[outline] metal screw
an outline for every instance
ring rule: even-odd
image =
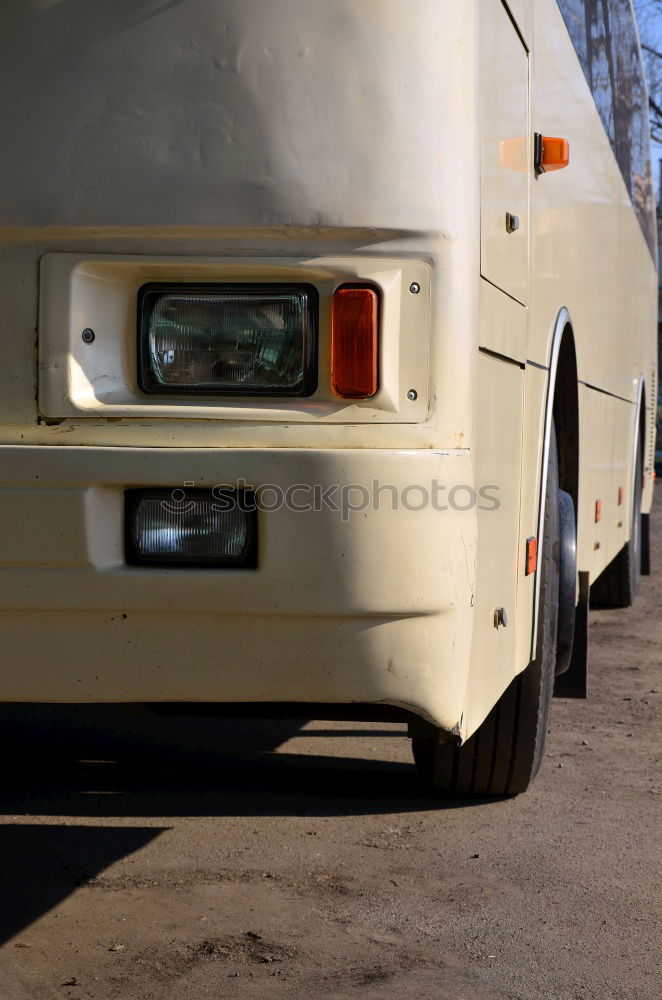
[[[414,389],[410,389],[407,393],[407,399],[411,401],[415,401],[417,399],[418,395],[416,390]]]
[[[409,289],[412,294],[418,294],[420,291],[420,285],[416,282],[412,282]]]
[[[85,328],[82,332],[82,339],[84,343],[89,344],[93,343],[95,339],[95,335],[94,331],[90,328]]]

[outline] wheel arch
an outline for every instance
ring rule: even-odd
[[[569,316],[561,335],[553,397],[552,414],[556,429],[559,464],[559,484],[561,489],[571,495],[575,508],[575,519],[578,511],[579,476],[579,404],[577,363],[574,332]]]
[[[575,528],[577,527],[580,459],[580,429],[578,371],[574,328],[569,311],[565,307],[559,310],[553,327],[549,353],[549,373],[547,390],[541,470],[541,485],[545,480],[549,455],[549,444],[553,425],[556,429],[559,468],[559,487],[571,496],[575,511]],[[588,635],[588,574],[579,572],[577,576],[578,587],[575,617],[570,629],[573,635],[569,665],[556,679],[554,693],[568,697],[585,697],[587,689]],[[534,614],[534,627],[532,631],[532,657],[536,647],[538,626],[540,586],[536,579]],[[538,537],[544,520],[544,493],[540,493]]]
[[[574,330],[570,314],[566,307],[562,307],[557,314],[552,330],[549,352],[548,380],[545,407],[540,481],[537,537],[540,538],[545,514],[545,495],[543,485],[546,481],[552,426],[556,424],[560,487],[572,496],[577,518],[579,467],[579,410],[577,361]],[[539,574],[536,574],[533,623],[531,642],[531,657],[535,656],[539,613],[540,585]]]

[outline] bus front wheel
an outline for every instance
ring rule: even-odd
[[[536,656],[526,669],[513,680],[477,731],[460,747],[446,741],[446,734],[432,725],[423,724],[412,740],[413,754],[419,774],[427,789],[446,796],[487,796],[514,795],[526,789],[539,769],[545,749],[556,663],[559,584],[558,546],[559,538],[559,478],[556,434],[552,426],[545,496],[545,514],[539,571],[541,575]]]

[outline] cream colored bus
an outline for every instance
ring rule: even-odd
[[[220,712],[289,712],[310,717],[406,720],[423,782],[444,794],[510,794],[526,789],[543,755],[552,691],[579,696],[585,689],[588,597],[619,607],[631,603],[648,564],[648,519],[653,489],[656,269],[645,89],[631,0],[410,0],[9,0],[0,7],[1,88],[0,285],[0,635],[4,651],[0,695],[4,702],[214,704]]]

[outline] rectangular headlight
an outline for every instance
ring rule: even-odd
[[[254,568],[257,560],[257,519],[255,497],[251,491],[182,489],[129,490],[126,494],[126,559],[129,564],[141,565]]]
[[[143,286],[139,293],[139,383],[145,393],[156,393],[308,396],[317,388],[316,362],[318,297],[316,289],[309,285],[200,285],[168,284]]]

